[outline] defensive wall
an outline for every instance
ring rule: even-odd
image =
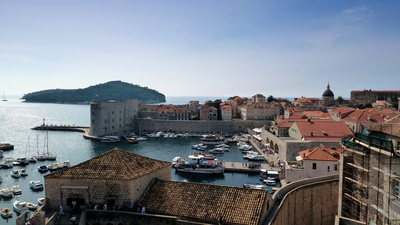
[[[248,128],[254,128],[266,126],[269,126],[271,122],[270,120],[238,120],[222,121],[188,120],[184,121],[174,120],[168,120],[146,119],[136,119],[134,122],[135,132],[156,132],[161,131],[165,132],[188,133],[221,133],[242,132],[246,132]]]
[[[274,225],[286,224],[297,225],[295,224],[301,225],[305,224],[309,225],[316,224],[334,224],[338,205],[338,191],[339,179],[338,175],[334,175],[330,176],[327,176],[296,181],[289,184],[279,189],[273,196],[273,202],[271,208],[268,212],[267,219],[263,224]],[[282,200],[278,200],[278,195],[282,195]]]

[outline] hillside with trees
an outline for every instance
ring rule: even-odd
[[[158,91],[132,84],[120,81],[111,81],[109,82],[92,86],[82,89],[55,89],[39,91],[26,94],[21,98],[28,102],[51,103],[89,103],[93,100],[102,100],[106,101],[111,100],[116,100],[137,99],[147,104],[165,102],[165,95],[158,92]]]

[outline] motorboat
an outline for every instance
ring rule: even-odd
[[[45,200],[45,198],[38,198],[38,205],[40,205],[40,206],[44,204]]]
[[[3,150],[0,150],[0,158],[3,158]]]
[[[203,135],[201,138],[201,143],[206,144],[211,144],[216,145],[221,144],[225,142],[225,140],[222,136],[218,136],[209,134],[210,135]]]
[[[43,188],[43,183],[40,181],[30,181],[29,184],[31,189],[34,190],[42,190]]]
[[[46,165],[42,165],[38,167],[38,171],[42,173],[49,171],[48,170],[48,166]]]
[[[20,157],[16,158],[14,162],[18,165],[24,166],[29,164],[28,158],[26,157]]]
[[[231,150],[229,149],[231,148],[224,147],[217,147],[213,149],[215,149],[222,150],[226,152]]]
[[[47,158],[45,154],[39,154],[35,156],[36,160],[39,161],[43,161],[47,160]]]
[[[259,153],[254,151],[250,151],[246,152],[247,154],[243,156],[243,159],[247,159],[251,156],[259,155]]]
[[[211,150],[208,152],[215,154],[224,154],[225,151],[224,150],[219,148],[220,149],[217,148],[215,148]]]
[[[205,160],[203,155],[195,153],[196,154],[190,155],[189,154],[188,159],[185,159],[180,161],[172,167],[177,171],[180,172],[194,173],[209,174],[220,174],[224,173],[225,168],[222,162],[220,162],[216,159],[212,160]]]
[[[205,150],[207,147],[207,145],[201,143],[199,144],[192,145],[192,149],[201,150]]]
[[[0,168],[11,168],[15,165],[13,163],[14,159],[11,157],[7,157],[4,161],[5,162],[0,163]]]
[[[27,202],[26,204],[29,210],[36,210],[38,206],[39,205],[34,204],[30,202]]]
[[[11,177],[16,178],[20,178],[21,176],[21,174],[19,170],[13,170],[10,172],[11,176]]]
[[[55,162],[57,163],[54,163],[48,166],[48,170],[53,171],[61,169],[65,168],[64,167],[64,163],[60,162]]]
[[[14,195],[21,195],[22,193],[22,191],[19,185],[16,185],[12,187],[11,190]]]
[[[135,139],[137,138],[128,138],[126,139],[128,143],[134,144],[138,144],[138,140]]]
[[[271,178],[263,180],[264,183],[266,183],[266,185],[271,186],[276,186],[277,183],[275,179],[272,179]]]
[[[248,182],[242,185],[246,188],[262,189],[266,186],[263,184],[258,183],[254,182]]]
[[[28,157],[28,162],[31,163],[36,163],[37,161],[36,157],[35,156],[32,156]]]
[[[2,188],[4,189],[0,189],[0,196],[3,198],[11,198],[13,197],[13,193],[11,189],[9,188]]]
[[[248,160],[257,161],[263,161],[266,159],[261,155],[250,155],[248,158]]]
[[[63,166],[63,168],[67,168],[70,167],[70,162],[71,161],[67,160],[62,162]]]
[[[210,154],[198,153],[204,156],[203,159],[206,160],[212,160],[216,159],[216,157]]]
[[[56,155],[50,153],[46,153],[45,156],[46,156],[46,160],[51,160],[52,161],[56,160]]]
[[[25,213],[23,212],[28,212],[29,210],[27,205],[25,201],[21,200],[15,200],[13,204],[13,207],[14,211],[15,211],[20,214]]]
[[[26,169],[21,169],[20,171],[19,169],[21,176],[28,176],[28,173]]]
[[[143,137],[137,137],[136,140],[139,141],[144,141],[148,139],[144,137]]]
[[[247,151],[252,150],[253,147],[249,145],[245,144],[246,145],[240,145],[238,148],[243,151]]]
[[[177,164],[181,161],[181,159],[178,155],[176,158],[175,156],[172,160],[172,166],[176,165]]]
[[[12,210],[11,212],[10,208],[1,208],[0,211],[1,216],[4,218],[8,218],[12,217]]]
[[[220,144],[219,144],[214,147],[229,148],[231,147],[227,144],[224,143]]]
[[[277,179],[275,180],[279,179],[279,173],[278,171],[270,170],[261,169],[260,176],[260,180],[271,179]]]
[[[114,143],[120,141],[120,137],[118,136],[105,136],[101,138],[101,142],[106,143]]]

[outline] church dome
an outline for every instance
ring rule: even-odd
[[[330,87],[328,83],[327,90],[324,91],[322,95],[324,97],[334,97],[334,95],[332,91],[331,92]]]

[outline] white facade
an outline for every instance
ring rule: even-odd
[[[334,175],[338,175],[339,173],[339,161],[332,161],[312,160],[303,160],[302,163],[302,167],[294,167],[288,163],[285,164],[285,176],[286,182],[292,182],[298,180],[323,176]]]
[[[138,100],[134,99],[131,99],[123,101],[91,101],[91,123],[89,131],[89,135],[93,136],[120,135],[127,133],[130,133],[133,129],[133,120],[137,117],[138,109]]]

